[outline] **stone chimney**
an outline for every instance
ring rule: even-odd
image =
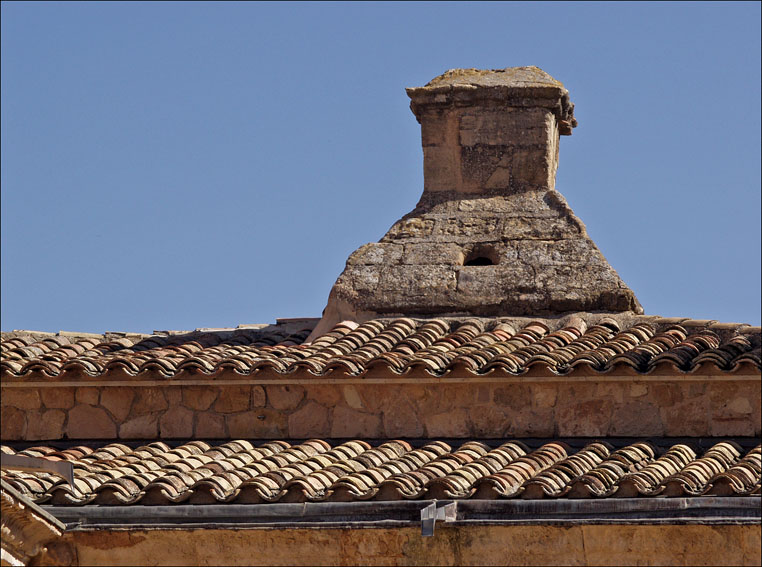
[[[421,125],[424,160],[424,192],[416,208],[394,224],[379,243],[366,244],[352,254],[333,288],[315,337],[343,319],[361,321],[380,316],[550,316],[577,311],[630,312],[643,313],[640,304],[590,239],[585,228],[554,188],[560,135],[570,135],[576,124],[568,93],[562,84],[535,66],[495,70],[457,69],[446,72],[423,87],[407,89],[413,112]]]
[[[466,195],[495,195],[554,188],[558,157],[559,134],[570,135],[576,123],[568,94],[563,85],[536,67],[525,67],[491,71],[455,69],[437,77],[424,87],[406,89],[411,101],[411,108],[422,128],[422,141],[424,156],[424,192],[454,192]]]

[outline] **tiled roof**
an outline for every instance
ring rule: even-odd
[[[293,446],[284,441],[271,441],[258,446],[242,439],[215,446],[196,440],[173,448],[159,441],[133,449],[117,442],[95,449],[83,446],[63,450],[42,446],[19,451],[18,455],[72,461],[75,474],[74,487],[51,473],[3,471],[3,479],[40,505],[147,505],[190,504],[379,501],[430,499],[520,499],[670,497],[709,495],[726,496],[759,495],[762,478],[760,445],[748,451],[731,441],[719,442],[702,452],[683,444],[670,444],[662,450],[645,441],[615,449],[606,442],[592,442],[575,452],[563,442],[548,442],[532,450],[518,440],[490,446],[480,441],[468,441],[456,448],[442,441],[430,441],[415,449],[406,441],[389,441],[373,446],[359,439],[334,445],[315,438]],[[3,446],[3,452],[14,453],[13,449]]]
[[[560,376],[576,370],[600,373],[624,370],[647,374],[658,370],[692,372],[708,366],[710,371],[733,372],[746,363],[760,371],[762,365],[760,328],[733,323],[648,316],[606,316],[599,314],[580,314],[558,319],[408,319],[376,319],[363,323],[343,322],[309,344],[304,342],[315,322],[285,331],[277,326],[223,330],[202,330],[186,333],[172,332],[150,335],[85,335],[20,332],[3,333],[0,372],[4,378],[59,377],[68,371],[106,377],[113,371],[134,376],[153,374],[169,377],[185,374],[213,375],[227,371],[244,376],[259,373],[289,374],[300,369],[314,375],[338,374],[361,376],[373,368],[384,368],[394,375],[403,375],[419,367],[438,377],[455,370],[480,375],[496,372],[514,375],[523,374],[536,365]]]

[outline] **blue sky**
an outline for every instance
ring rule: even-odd
[[[403,87],[422,85],[449,68],[497,68],[536,64],[569,88],[579,125],[572,137],[562,137],[557,185],[609,261],[636,294],[648,313],[760,324],[760,3],[181,3],[80,3],[2,2],[1,67],[2,329],[150,332],[155,329],[186,329],[272,322],[278,317],[319,316],[349,253],[364,243],[378,240],[398,218],[413,208],[423,190],[421,136]]]

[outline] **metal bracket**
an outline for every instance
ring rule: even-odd
[[[71,462],[63,461],[54,461],[41,458],[7,454],[4,453],[0,455],[0,468],[5,469],[19,470],[27,472],[45,472],[62,477],[67,480],[71,487],[74,488],[74,479],[73,466]]]
[[[448,523],[456,520],[457,512],[457,503],[453,502],[438,506],[436,500],[421,510],[421,535],[424,537],[430,537],[434,535],[435,522],[438,520]]]

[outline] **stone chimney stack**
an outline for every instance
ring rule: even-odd
[[[454,69],[438,77],[423,87],[407,89],[413,113],[421,124],[424,159],[424,191],[415,209],[396,222],[379,242],[364,245],[351,255],[330,293],[323,319],[312,335],[317,336],[343,319],[361,321],[380,316],[546,316],[586,311],[643,313],[641,306],[586,233],[586,229],[555,188],[560,135],[569,135],[576,124],[568,93],[562,84],[534,66],[498,70]]]
[[[411,108],[422,128],[422,141],[424,157],[424,192],[450,191],[467,194],[508,194],[520,191],[554,189],[558,160],[559,134],[569,135],[576,124],[568,93],[563,85],[536,67],[523,67],[492,71],[455,69],[440,76],[423,87],[406,89],[411,101]]]

